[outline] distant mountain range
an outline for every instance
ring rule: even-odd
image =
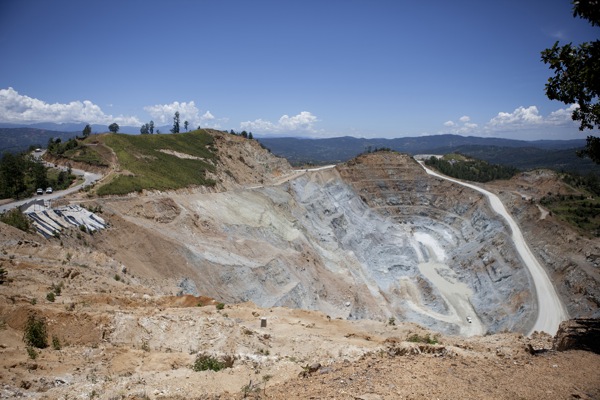
[[[84,123],[70,123],[66,124],[46,123],[40,123],[28,125],[3,123],[0,123],[0,154],[8,151],[14,153],[26,150],[31,146],[42,147],[46,146],[50,138],[59,138],[64,141],[79,135],[80,136],[86,124]],[[140,127],[124,126],[120,126],[119,133],[136,134],[140,134]],[[93,134],[109,132],[107,125],[91,124]],[[162,126],[154,129],[159,129],[163,133],[169,133],[170,127]]]
[[[585,139],[526,141],[497,138],[469,137],[454,135],[437,135],[433,136],[409,137],[390,139],[370,139],[347,137],[320,139],[310,139],[286,137],[270,138],[258,138],[259,142],[274,154],[286,158],[292,165],[315,164],[328,164],[344,162],[362,153],[382,148],[386,148],[413,155],[418,154],[444,154],[457,152],[496,164],[510,165],[524,170],[536,168],[549,168],[560,171],[570,171],[585,174],[591,172],[600,175],[600,167],[589,160],[577,157],[575,152],[585,146]],[[0,154],[6,152],[17,152],[27,150],[30,146],[45,147],[51,137],[66,140],[81,134],[85,124],[60,124],[46,123],[26,126],[20,126],[12,124],[0,124]],[[108,131],[108,126],[92,125],[92,133],[103,133]],[[121,127],[120,133],[139,133],[139,128],[131,127]],[[158,127],[164,133],[169,133],[169,127]]]
[[[584,147],[586,139],[526,141],[497,138],[469,137],[454,135],[437,135],[433,136],[411,137],[389,139],[368,139],[348,137],[324,139],[276,138],[260,138],[259,141],[274,154],[285,158],[294,165],[313,164],[323,164],[344,162],[359,154],[377,149],[386,148],[413,155],[420,154],[444,154],[457,152],[496,164],[510,165],[524,170],[538,168],[549,168],[560,171],[569,171],[584,174],[592,172],[600,175],[600,167],[588,159],[583,159],[576,156],[576,150]]]
[[[26,128],[46,130],[50,130],[60,132],[73,132],[76,134],[80,134],[86,125],[85,123],[64,123],[60,124],[54,123],[18,124],[4,123],[0,123],[0,128]],[[140,127],[126,126],[120,126],[119,133],[136,134],[140,134]],[[91,124],[93,134],[94,133],[102,133],[109,132],[108,125]],[[165,130],[165,127],[157,127],[163,132],[169,132],[170,127]]]

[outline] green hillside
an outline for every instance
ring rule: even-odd
[[[215,168],[211,161],[216,157],[213,145],[214,138],[204,130],[199,130],[186,133],[165,135],[141,135],[113,134],[102,135],[99,140],[114,151],[117,157],[121,172],[107,183],[98,188],[97,195],[124,194],[145,189],[154,190],[170,190],[195,185],[213,186],[216,182],[205,177],[207,171],[214,172]],[[180,153],[191,158],[183,158],[179,156],[167,153],[168,151]]]

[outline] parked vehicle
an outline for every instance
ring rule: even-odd
[[[46,193],[52,193],[53,191],[52,187],[49,187],[46,189]]]
[[[44,193],[43,189],[42,188],[38,188],[36,192],[37,195],[43,195]]]

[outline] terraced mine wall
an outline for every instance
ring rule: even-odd
[[[226,302],[251,301],[262,307],[282,306],[323,311],[332,318],[411,321],[448,333],[469,335],[508,330],[527,332],[535,314],[535,299],[528,276],[513,248],[506,228],[478,193],[428,176],[410,157],[394,153],[381,152],[358,158],[353,162],[330,169],[305,173],[279,185],[232,190],[220,193],[173,194],[105,203],[104,209],[119,216],[110,220],[117,238],[111,242],[110,249],[130,270],[148,271],[178,282],[181,293],[202,294]]]

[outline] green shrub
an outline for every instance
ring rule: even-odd
[[[196,372],[210,370],[217,372],[223,369],[232,367],[234,362],[233,357],[229,356],[225,356],[220,360],[210,355],[203,353],[198,354],[194,363],[191,368]]]
[[[39,348],[44,348],[48,347],[48,343],[46,322],[45,318],[34,315],[30,315],[26,323],[25,328],[23,339],[25,343],[29,346]]]
[[[223,310],[225,306],[225,304],[223,303],[219,303],[216,305],[216,309],[219,310]]]
[[[52,345],[53,349],[58,350],[60,350],[62,346],[61,345],[59,338],[55,335],[53,335],[52,338]]]
[[[34,360],[37,358],[38,354],[36,350],[31,346],[27,346],[26,349],[27,352],[30,359]]]
[[[47,292],[46,298],[48,301],[53,302],[55,301],[55,296],[54,292],[49,292],[48,294]]]
[[[438,344],[439,342],[436,336],[432,336],[428,335],[421,336],[417,334],[411,334],[407,339],[407,341],[417,343],[434,344]]]
[[[62,291],[62,287],[64,286],[63,282],[62,282],[58,284],[52,284],[51,289],[54,293],[56,296],[60,296]]]
[[[32,226],[30,221],[28,217],[24,214],[23,214],[19,208],[15,208],[7,212],[0,214],[0,221],[26,232],[32,231]]]

